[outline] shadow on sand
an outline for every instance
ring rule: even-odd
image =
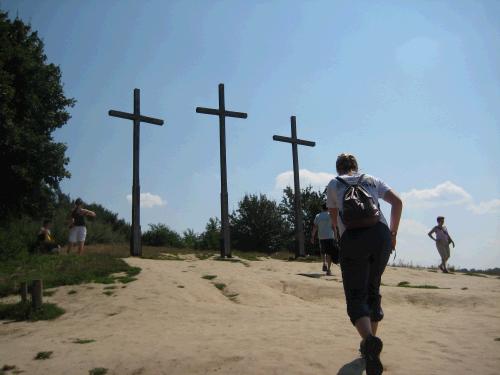
[[[322,273],[298,273],[297,275],[313,278],[320,278],[326,274]]]
[[[362,358],[358,358],[342,366],[337,374],[338,375],[362,375],[365,369],[365,362]]]

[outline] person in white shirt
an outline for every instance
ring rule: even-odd
[[[326,204],[322,204],[323,211],[317,214],[315,218],[311,238],[311,243],[314,245],[316,233],[318,236],[320,247],[320,252],[323,264],[323,271],[326,271],[326,276],[331,276],[331,266],[332,262],[338,264],[339,253],[337,244],[334,238],[334,233],[330,216]]]
[[[383,343],[376,335],[379,323],[384,316],[381,306],[381,298],[380,291],[381,277],[384,271],[391,252],[395,248],[398,228],[402,211],[402,201],[390,187],[378,178],[368,175],[363,175],[358,172],[358,164],[356,158],[350,154],[340,154],[336,162],[336,169],[339,176],[331,180],[327,188],[327,202],[334,229],[340,237],[340,262],[347,307],[347,312],[352,323],[356,328],[362,339],[360,346],[360,351],[366,362],[366,375],[380,375],[384,371],[380,359]],[[369,218],[370,225],[365,227],[361,226],[355,227],[352,221],[346,219],[354,217],[348,215],[356,209],[365,212],[365,206],[350,203],[362,203],[359,199],[369,199],[371,203],[369,207],[372,211],[370,217],[360,217],[364,219]],[[378,205],[378,199],[382,199],[391,205],[391,214],[389,227]],[[353,192],[357,188],[358,196],[344,196],[347,191]],[[339,228],[337,232],[337,223]]]
[[[432,228],[428,235],[431,239],[435,241],[437,249],[440,255],[441,259],[441,263],[439,267],[443,273],[448,273],[447,262],[450,257],[450,249],[449,245],[452,244],[455,249],[455,244],[450,235],[447,229],[444,225],[444,216],[437,216],[437,223],[439,224]],[[431,235],[435,233],[436,239]]]

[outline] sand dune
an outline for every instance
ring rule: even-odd
[[[336,267],[332,277],[319,277],[320,265],[272,260],[242,263],[200,260],[190,257],[184,261],[126,259],[128,263],[143,268],[137,280],[123,288],[119,284],[111,297],[104,294],[104,284],[92,284],[58,288],[53,296],[46,299],[65,308],[67,313],[53,322],[0,324],[0,365],[15,365],[26,374],[87,374],[90,369],[98,367],[109,368],[108,374],[288,374],[323,374],[362,375],[364,365],[357,352],[359,340],[346,316],[341,277]],[[455,374],[498,375],[500,371],[500,336],[500,280],[493,277],[473,277],[460,274],[448,275],[428,271],[388,267],[383,279],[383,304],[386,316],[379,333],[385,344],[382,357],[387,374]],[[415,289],[395,287],[401,280],[416,285],[428,284],[450,289]],[[42,361],[32,360],[38,351],[54,351],[52,358]],[[72,343],[76,338],[96,340],[87,344]],[[223,283],[227,285],[222,292],[212,283]],[[214,280],[203,279],[203,275],[218,275]],[[66,294],[71,289],[77,290],[76,294]]]

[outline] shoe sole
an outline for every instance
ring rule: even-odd
[[[366,341],[365,345],[366,375],[381,375],[383,372],[383,366],[381,362],[379,357],[381,352],[383,348],[383,344],[381,340],[377,337],[372,337]]]

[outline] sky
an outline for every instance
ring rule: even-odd
[[[245,193],[262,193],[279,201],[285,185],[293,184],[291,145],[272,141],[273,134],[290,136],[290,116],[296,115],[298,137],[316,142],[316,147],[298,147],[302,183],[322,190],[335,175],[336,155],[347,151],[357,156],[361,171],[381,178],[402,196],[405,205],[399,233],[396,261],[425,265],[438,264],[438,254],[427,233],[435,224],[435,217],[442,214],[456,244],[450,262],[458,267],[500,267],[500,198],[498,165],[500,161],[500,2],[467,0],[417,1],[207,1],[101,1],[1,0],[0,8],[30,23],[44,41],[48,61],[60,65],[66,95],[77,99],[70,122],[53,135],[56,140],[67,144],[71,177],[62,183],[63,191],[88,202],[99,202],[129,221],[132,172],[132,122],[107,116],[108,109],[132,112],[134,87],[141,89],[141,113],[166,120],[164,126],[141,125],[141,217],[143,232],[149,223],[163,223],[181,232],[189,227],[200,233],[210,217],[220,216],[219,134],[217,117],[194,113],[197,106],[217,107],[217,84],[225,83],[226,109],[248,113],[248,119],[226,119],[229,204],[231,212]],[[382,207],[388,216],[388,205]]]

